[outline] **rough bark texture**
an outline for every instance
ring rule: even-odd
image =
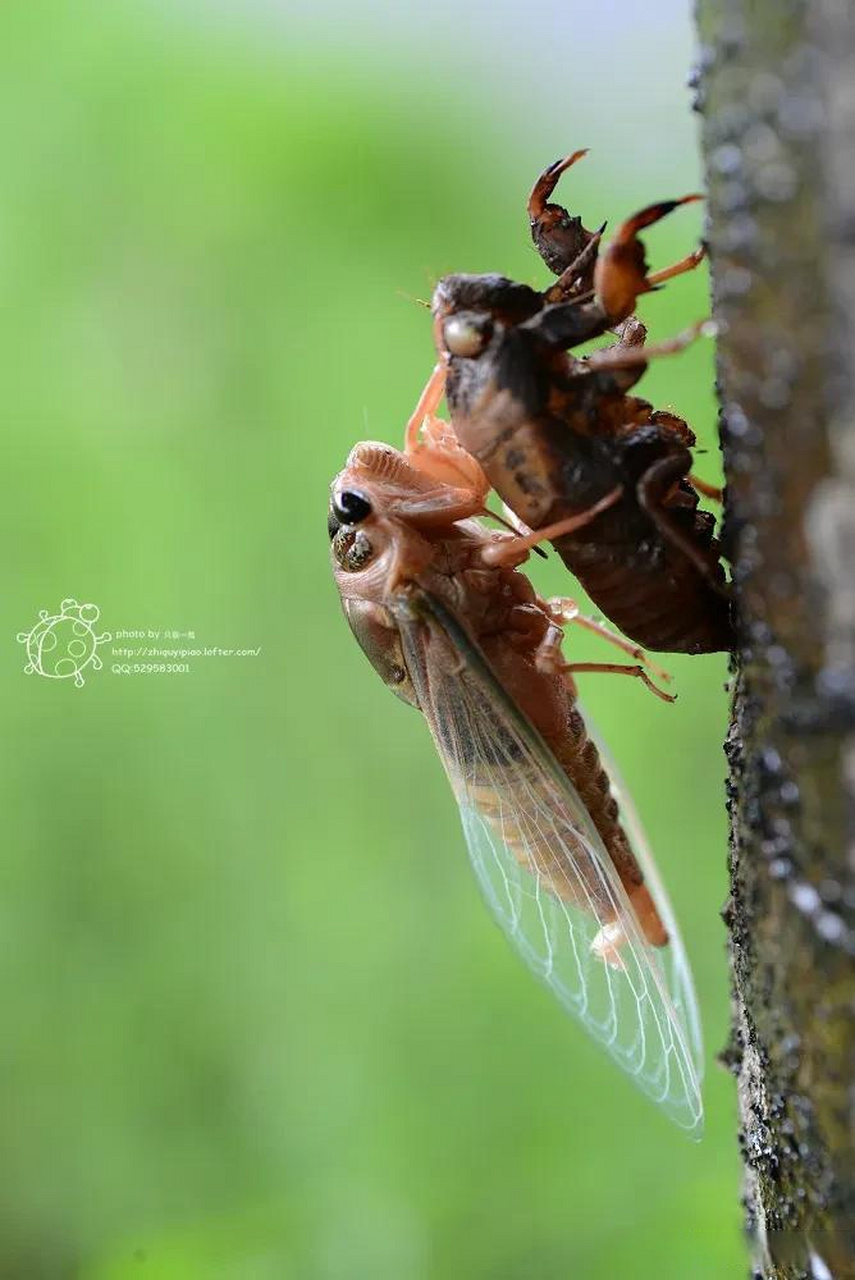
[[[852,870],[855,842],[855,356],[855,14],[844,0],[697,0],[700,35],[699,99],[709,186],[709,234],[715,315],[721,324],[718,366],[728,490],[726,532],[737,583],[740,640],[728,754],[731,765],[731,898],[725,914],[731,936],[734,1034],[728,1056],[738,1078],[746,1212],[756,1277],[855,1276],[855,1196],[850,1117],[855,886]]]
[[[709,190],[709,233],[719,345],[719,377],[727,483],[726,537],[737,583],[739,640],[730,733],[731,895],[725,913],[731,940],[734,1030],[727,1056],[737,1077],[745,1174],[746,1217],[757,1278],[855,1276],[855,1194],[849,1105],[853,1076],[855,777],[855,125],[855,11],[850,0],[697,0],[701,51],[696,83]]]

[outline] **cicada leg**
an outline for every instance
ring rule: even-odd
[[[445,391],[446,361],[440,360],[435,366],[406,427],[404,452],[411,465],[420,472],[444,484],[468,490],[478,497],[480,506],[483,507],[491,486],[478,461],[461,446],[450,424],[436,415]]]
[[[502,539],[486,546],[481,553],[484,563],[491,566],[514,566],[523,562],[529,551],[544,541],[549,541],[587,526],[600,514],[615,504],[623,494],[623,486],[618,485],[586,510],[526,534]]]
[[[669,434],[679,439],[681,443],[692,449],[696,444],[696,438],[694,433],[685,421],[673,412],[665,410],[655,410],[650,416],[650,422],[660,428],[664,428]]]
[[[577,604],[573,599],[562,597],[549,598],[546,604],[550,617],[560,625],[574,624],[599,636],[645,666],[659,679],[669,683],[673,680],[670,673],[653,661],[643,649],[615,633],[603,624],[581,613]]]
[[[721,487],[715,486],[705,481],[692,472],[687,477],[688,482],[694,487],[697,492],[711,500],[721,504],[723,501],[723,495],[724,491]]]
[[[599,254],[593,276],[593,285],[596,296],[612,321],[622,320],[633,312],[638,295],[655,289],[664,281],[694,268],[703,259],[703,252],[698,250],[658,273],[648,274],[644,248],[638,233],[657,222],[677,207],[702,199],[700,195],[692,194],[676,200],[665,201],[646,207],[622,223],[613,238]]]
[[[631,315],[610,330],[618,341],[598,349],[597,354],[601,356],[608,353],[618,353],[643,348],[647,338],[647,328],[637,316]],[[579,366],[580,370],[586,370],[590,368],[590,357],[583,357]]]
[[[593,370],[605,369],[610,370],[628,369],[646,364],[650,359],[680,353],[702,336],[715,336],[716,327],[713,321],[706,319],[697,322],[681,333],[666,341],[648,346],[638,344],[628,345],[621,342],[610,347],[593,352],[585,361],[586,367]]]
[[[643,666],[638,665],[603,663],[586,663],[566,663],[561,669],[565,674],[571,676],[576,673],[602,673],[619,674],[637,678],[659,698],[666,702],[673,703],[676,699],[676,695],[669,694],[657,686],[649,677]]]
[[[550,165],[538,178],[531,192],[528,203],[528,212],[532,238],[538,252],[550,270],[561,278],[555,287],[557,294],[553,301],[570,295],[572,285],[581,275],[583,288],[590,288],[593,265],[603,227],[597,232],[587,231],[579,217],[570,215],[563,206],[548,202],[561,176],[588,153],[586,149],[581,149]]]
[[[637,489],[639,504],[657,527],[661,536],[683,553],[718,592],[727,596],[727,588],[720,579],[717,559],[712,560],[700,550],[663,505],[663,499],[673,486],[689,474],[689,463],[686,451],[654,462],[644,473],[638,482]]]
[[[706,258],[706,246],[702,243],[694,251],[670,266],[648,275],[648,283],[655,288],[667,281],[696,268]]]
[[[646,672],[645,665],[650,666],[662,678],[670,681],[670,676],[650,662],[641,650],[618,637],[599,624],[567,609],[568,604],[576,608],[575,602],[562,600],[547,602],[547,610],[552,624],[547,630],[536,651],[535,662],[539,669],[563,676],[574,695],[576,691],[574,675],[580,673],[605,673],[625,675],[640,679],[659,699],[672,703],[676,698],[658,687]],[[563,626],[567,623],[577,623],[601,635],[626,652],[638,657],[640,665],[589,662],[581,663],[567,663],[562,652]]]
[[[444,395],[446,376],[446,363],[440,360],[435,366],[428,381],[406,426],[404,451],[408,456],[416,453],[419,447],[420,432],[425,419],[435,416]]]
[[[633,349],[644,346],[647,338],[647,328],[637,316],[630,315],[616,327],[615,332],[619,341],[611,348],[604,348],[604,350],[613,349]]]
[[[621,949],[626,944],[626,935],[622,925],[618,920],[602,926],[591,944],[591,951],[599,959],[613,968],[623,970],[625,965],[620,953]]]

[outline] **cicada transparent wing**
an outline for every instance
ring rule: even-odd
[[[610,779],[612,793],[620,808],[621,823],[630,840],[635,855],[669,938],[669,945],[660,952],[668,991],[673,1005],[688,1035],[688,1041],[698,1081],[703,1078],[704,1071],[702,1030],[694,983],[686,951],[671,904],[663,884],[634,802],[607,747],[588,721],[589,734],[595,742]]]
[[[696,1016],[691,980],[684,977],[674,990],[682,1008],[676,1006],[662,953],[677,947],[683,974],[686,960],[670,913],[667,918],[670,946],[656,949],[645,941],[619,876],[580,797],[545,742],[496,679],[485,657],[442,603],[420,591],[394,608],[409,673],[456,797],[473,866],[492,912],[531,968],[647,1095],[659,1104],[678,1125],[699,1137],[702,1123],[702,1107],[693,1044]],[[616,923],[624,932],[619,965],[607,964],[594,949],[603,929]]]

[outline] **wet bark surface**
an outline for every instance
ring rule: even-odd
[[[718,372],[727,485],[725,536],[734,567],[738,605],[733,714],[728,737],[731,894],[726,909],[733,979],[733,1036],[726,1057],[737,1078],[747,1226],[756,1278],[855,1276],[855,1185],[851,1117],[855,968],[855,332],[855,10],[848,0],[697,0],[699,64],[694,76],[708,184],[714,315],[719,322]]]

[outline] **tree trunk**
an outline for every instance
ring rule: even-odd
[[[725,537],[736,583],[739,641],[735,664],[733,716],[727,743],[731,824],[731,895],[724,914],[730,935],[734,1026],[726,1058],[738,1079],[746,1216],[757,1278],[855,1276],[855,1193],[849,1107],[852,1084],[855,909],[855,184],[855,13],[850,0],[696,0],[701,49],[696,81],[709,193],[709,234],[715,317],[719,323],[718,369],[727,487]]]

